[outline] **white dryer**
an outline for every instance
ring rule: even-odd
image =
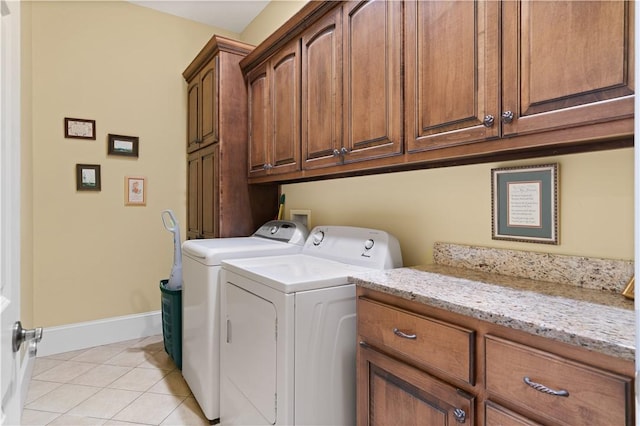
[[[219,376],[220,308],[220,292],[219,277],[222,259],[297,253],[301,250],[308,234],[306,227],[298,222],[275,220],[262,225],[252,236],[244,237],[188,240],[182,244],[183,263],[182,314],[182,374],[205,415],[210,421],[215,422],[220,417],[219,404],[220,399]]]
[[[384,231],[351,227],[321,226],[313,229],[300,254],[228,260],[222,262],[221,308],[223,324],[221,335],[221,423],[225,425],[354,425],[356,420],[356,316],[355,285],[348,283],[348,276],[377,269],[402,267],[402,259],[397,239]]]

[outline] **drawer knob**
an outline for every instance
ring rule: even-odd
[[[415,340],[417,337],[417,335],[415,334],[407,334],[403,332],[396,328],[393,328],[393,333],[400,337],[407,339]]]
[[[524,377],[523,379],[524,383],[538,391],[551,395],[558,396],[567,397],[569,396],[569,392],[565,390],[554,390],[548,387],[536,382],[531,381],[529,377]]]

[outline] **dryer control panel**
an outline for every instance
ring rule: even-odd
[[[384,231],[366,228],[343,226],[316,226],[310,233],[301,253],[334,260],[342,262],[377,269],[389,269],[403,266],[401,252],[398,240],[392,235]]]

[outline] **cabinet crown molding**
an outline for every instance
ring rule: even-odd
[[[253,45],[248,44],[218,35],[213,35],[206,45],[201,50],[198,54],[185,70],[182,74],[185,80],[188,81],[192,79],[197,72],[199,72],[202,67],[209,62],[211,58],[220,52],[225,52],[245,56],[254,49]]]

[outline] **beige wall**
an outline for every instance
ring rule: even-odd
[[[30,54],[32,86],[24,91],[31,106],[31,162],[33,190],[24,191],[32,206],[33,267],[32,302],[34,324],[52,326],[151,311],[160,309],[159,279],[168,278],[173,260],[172,237],[163,227],[160,216],[162,209],[172,208],[180,221],[183,239],[185,235],[186,199],[185,135],[186,131],[186,86],[181,73],[216,31],[211,27],[124,2],[69,2],[32,2],[31,22],[23,28],[31,39],[31,46],[22,53]],[[148,182],[147,207],[124,207],[124,178],[127,174],[145,176]],[[76,192],[75,167],[77,163],[100,164],[102,174],[102,190],[98,192]],[[107,133],[140,137],[140,156],[136,159],[107,155]],[[63,138],[64,117],[96,119],[96,141]],[[235,37],[239,35],[218,30],[219,34]]]
[[[272,0],[241,34],[242,40],[248,43],[256,45],[260,43],[297,12],[308,2],[305,0]]]
[[[289,209],[310,209],[312,225],[327,224],[361,226],[383,229],[393,233],[400,240],[405,265],[431,263],[433,242],[439,241],[542,252],[634,260],[633,225],[633,179],[634,167],[633,148],[609,151],[542,158],[532,160],[464,166],[284,185],[281,190],[286,196],[285,217],[289,217]],[[560,245],[552,245],[499,241],[491,239],[491,168],[548,163],[559,162]]]

